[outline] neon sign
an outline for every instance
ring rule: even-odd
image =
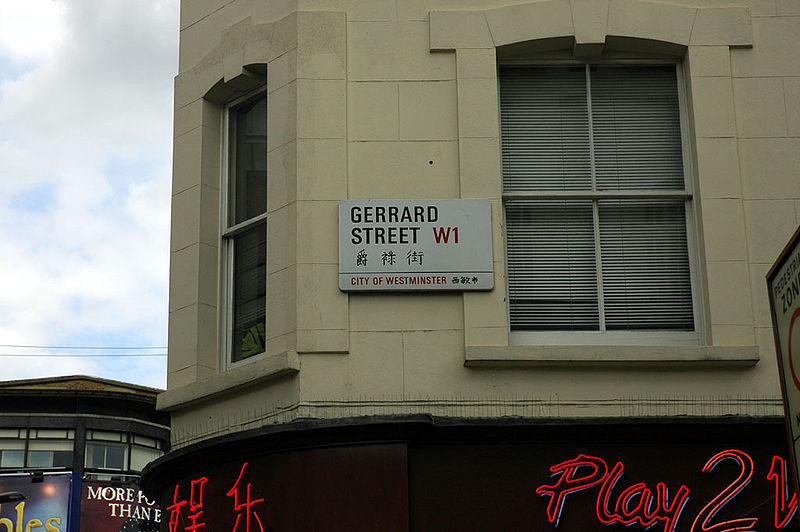
[[[246,461],[242,466],[238,477],[234,484],[226,494],[229,497],[234,497],[234,509],[237,513],[236,520],[233,528],[233,532],[237,532],[242,515],[242,509],[244,508],[246,513],[244,530],[250,532],[251,514],[252,513],[259,528],[260,532],[264,532],[264,528],[258,515],[255,510],[250,508],[255,504],[264,501],[263,498],[251,500],[251,483],[247,483],[245,489],[244,502],[239,503],[239,497],[240,491],[239,484],[248,464]]]
[[[552,484],[542,484],[536,489],[536,493],[549,498],[546,513],[547,520],[557,528],[569,495],[599,487],[595,508],[597,521],[607,525],[620,524],[628,526],[636,524],[646,528],[661,524],[663,532],[676,532],[678,523],[690,497],[690,489],[682,484],[670,493],[670,488],[663,482],[656,483],[654,489],[643,482],[637,482],[619,492],[617,486],[625,471],[623,462],[617,462],[609,469],[608,463],[600,457],[581,454],[574,458],[549,467],[552,476],[557,480]],[[720,452],[711,457],[700,470],[704,473],[711,473],[722,461],[731,461],[738,465],[738,476],[708,501],[694,517],[689,532],[727,532],[748,531],[755,532],[759,519],[754,517],[745,517],[727,520],[717,519],[718,513],[747,487],[754,475],[754,463],[751,455],[739,450],[729,449]],[[786,466],[782,458],[774,456],[766,479],[774,483],[774,526],[779,529],[787,526],[797,509],[797,494],[789,495]]]
[[[532,530],[558,532],[598,532],[620,530],[632,532],[758,532],[800,530],[797,519],[798,497],[793,493],[788,465],[773,445],[758,443],[739,448],[679,442],[676,446],[646,443],[626,447],[617,442],[602,442],[587,453],[585,444],[545,443],[502,445],[420,445],[410,454],[406,445],[394,444],[331,447],[252,456],[195,471],[163,491],[163,530],[170,532],[264,532],[286,530],[320,530],[341,531],[380,530],[384,532],[471,530]]]
[[[789,489],[787,481],[787,467],[783,459],[778,456],[773,456],[772,463],[767,478],[775,483],[774,507],[774,524],[775,528],[782,528],[786,527],[797,509],[798,502],[796,493],[789,495]]]
[[[172,496],[172,503],[165,508],[169,515],[168,528],[169,532],[191,532],[199,530],[209,530],[204,514],[206,509],[204,503],[204,489],[209,481],[208,477],[203,476],[189,481],[190,490],[188,499],[182,499],[180,495],[181,484],[175,484]],[[227,497],[233,497],[233,508],[236,513],[235,520],[231,526],[231,532],[251,532],[251,514],[255,521],[253,531],[257,525],[258,532],[266,532],[258,514],[253,507],[257,503],[264,502],[265,498],[251,499],[251,491],[253,484],[249,482],[242,482],[248,463],[244,462],[233,485],[226,493]],[[185,519],[182,515],[186,513]],[[244,486],[240,486],[241,482]]]

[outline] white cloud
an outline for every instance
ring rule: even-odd
[[[23,2],[6,1],[0,8],[0,55],[10,56],[16,61],[34,61],[43,59],[50,56],[63,35],[64,25],[63,21],[64,11],[64,5],[54,0],[27,0]]]
[[[177,66],[178,0],[135,2],[116,0],[85,0],[63,3],[40,0],[0,11],[0,192],[0,338],[6,344],[85,344],[166,345],[172,85]],[[1,359],[0,379],[75,373],[87,373],[159,386],[166,382],[163,359],[59,359],[13,357]],[[5,34],[6,27],[14,27],[14,34]]]

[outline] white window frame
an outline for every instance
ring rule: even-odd
[[[221,176],[220,199],[220,293],[219,332],[219,348],[221,369],[227,370],[254,362],[266,358],[266,345],[265,351],[238,361],[232,361],[233,320],[234,316],[233,306],[234,278],[234,254],[233,237],[263,222],[266,230],[267,212],[237,224],[229,225],[230,205],[230,143],[231,139],[230,120],[230,111],[240,104],[265,94],[268,88],[264,85],[231,101],[224,105],[221,120],[221,149],[220,158]],[[267,326],[265,318],[265,332]]]
[[[666,198],[685,198],[685,218],[694,323],[694,331],[604,331],[601,256],[596,252],[600,331],[512,331],[510,322],[511,310],[510,296],[506,298],[506,314],[510,345],[702,345],[705,340],[703,303],[700,276],[700,266],[697,211],[695,203],[692,147],[687,109],[688,107],[682,62],[678,60],[624,59],[566,60],[504,61],[498,64],[498,109],[500,109],[500,66],[528,66],[535,67],[584,65],[587,70],[593,65],[674,65],[676,74],[683,162],[684,189],[680,191],[563,191],[559,190],[503,191],[503,221],[506,228],[506,201],[517,199],[591,199],[593,210],[595,249],[599,249],[599,232],[597,210],[597,199]],[[507,230],[504,234],[504,251],[506,259],[506,294],[510,294],[509,290]],[[589,119],[591,123],[591,87],[587,80],[587,96]],[[591,175],[592,187],[596,184],[594,164],[592,161]],[[594,146],[590,139],[590,159],[594,161]]]
[[[104,451],[103,456],[104,467],[98,467],[94,464],[92,467],[86,466],[86,469],[105,471],[113,471],[126,472],[130,471],[130,448],[129,444],[125,443],[111,441],[100,439],[95,439],[86,441],[84,455],[84,463],[88,464],[90,453],[90,448],[95,447],[102,447]],[[108,453],[109,448],[118,449],[122,449],[123,453],[123,466],[119,469],[106,466]]]

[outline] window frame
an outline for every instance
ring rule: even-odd
[[[168,442],[155,436],[148,436],[135,432],[88,428],[83,433],[83,437],[79,436],[80,429],[66,428],[48,428],[31,427],[27,428],[10,428],[0,429],[0,460],[4,452],[11,451],[22,453],[22,465],[0,465],[0,473],[35,470],[70,470],[78,466],[78,459],[87,472],[96,472],[128,474],[139,474],[141,470],[132,468],[134,449],[142,449],[158,455],[153,460],[163,455]],[[108,468],[87,467],[89,450],[92,445],[119,448],[123,448],[124,458],[124,468],[120,470]],[[49,453],[51,465],[32,465],[30,452],[41,453]],[[68,453],[70,457],[69,465],[52,465],[56,453]],[[72,447],[69,451],[53,448],[48,442],[53,443],[57,447],[69,442]],[[9,441],[17,444],[9,446]]]
[[[2,429],[4,434],[0,439],[0,447],[4,446],[4,442],[19,442],[15,449],[6,448],[0,449],[0,460],[6,451],[22,452],[22,465],[12,465],[4,466],[0,463],[0,470],[5,472],[19,470],[41,469],[48,470],[63,470],[72,468],[76,456],[76,430],[69,428],[50,428],[27,427],[23,428],[14,428]],[[32,452],[39,456],[44,456],[48,452],[50,465],[32,465]],[[56,453],[60,453],[61,458],[69,455],[69,465],[54,465]],[[70,446],[69,450],[54,448]],[[17,432],[17,436],[12,436],[13,432]]]
[[[680,191],[675,190],[655,191],[603,191],[595,189],[593,144],[590,140],[590,153],[593,190],[566,191],[548,190],[506,191],[503,185],[501,200],[502,205],[503,227],[507,229],[506,202],[511,200],[528,199],[534,200],[585,199],[592,200],[596,271],[598,275],[598,315],[600,331],[515,331],[511,329],[511,297],[505,297],[509,346],[542,345],[662,345],[666,346],[689,345],[703,345],[706,337],[701,280],[701,263],[699,241],[698,199],[695,195],[695,173],[693,163],[693,140],[689,121],[685,63],[679,59],[661,59],[623,56],[617,57],[582,59],[573,57],[539,58],[519,60],[497,60],[497,90],[498,126],[501,146],[503,130],[500,124],[502,117],[500,102],[501,94],[501,68],[509,66],[551,67],[583,65],[587,72],[594,65],[619,66],[634,66],[671,65],[675,67],[681,139],[684,188]],[[647,199],[684,199],[685,211],[685,226],[694,323],[694,331],[647,330],[631,331],[605,330],[602,295],[602,271],[600,264],[597,206],[600,199],[630,199],[634,198]],[[509,293],[508,231],[504,230],[503,237],[505,269],[506,295]],[[588,117],[591,128],[591,87],[587,82]]]
[[[164,455],[164,441],[154,436],[146,436],[133,432],[123,432],[104,429],[86,429],[84,451],[84,471],[103,474],[115,474],[134,475],[139,474],[142,470],[133,468],[133,456],[135,448],[153,451],[159,454],[152,461],[159,457]],[[104,467],[88,467],[88,459],[91,446],[103,446],[106,450],[110,447],[123,449],[123,455],[124,465],[123,469],[116,469]],[[108,455],[106,451],[104,458]]]
[[[125,473],[130,472],[130,443],[115,442],[104,440],[87,440],[84,452],[84,462],[86,470],[107,472],[110,471]],[[124,465],[119,469],[111,467],[107,467],[109,449],[122,449],[123,453],[122,461]],[[88,466],[91,448],[103,448],[103,457],[104,467],[99,467],[96,465]]]
[[[230,115],[238,106],[261,97],[268,98],[267,86],[265,84],[226,103],[222,107],[220,131],[221,135],[220,168],[221,172],[220,189],[220,278],[219,301],[219,339],[220,367],[224,371],[260,360],[266,357],[266,300],[264,313],[265,337],[265,351],[236,361],[233,360],[234,314],[234,247],[235,237],[263,223],[265,232],[267,228],[267,214],[266,205],[263,213],[238,223],[230,224],[231,206],[231,165],[232,123]],[[269,107],[267,107],[267,121],[269,116]],[[265,292],[267,282],[265,273]]]

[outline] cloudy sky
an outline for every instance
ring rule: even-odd
[[[165,386],[166,357],[132,355],[166,353],[172,102],[172,81],[177,69],[178,0],[0,0],[0,380],[60,375],[85,374],[159,387]],[[158,346],[158,350],[77,349],[77,347]],[[89,357],[65,356],[73,354],[94,355]],[[14,346],[54,346],[40,348]]]

